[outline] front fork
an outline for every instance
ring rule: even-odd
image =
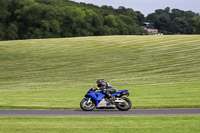
[[[91,101],[91,98],[87,98],[87,103],[88,105]]]

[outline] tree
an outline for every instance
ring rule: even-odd
[[[177,9],[172,9],[170,12],[170,9],[168,7],[163,10],[161,9],[156,10],[155,13],[149,14],[146,19],[147,21],[151,22],[154,26],[156,28],[160,30],[161,32],[169,34],[169,33],[178,34],[176,33],[187,34],[192,34],[197,33],[198,29],[198,27],[197,29],[199,23],[198,21],[200,18],[200,16],[191,11],[184,11]]]
[[[18,30],[18,28],[16,24],[12,23],[10,23],[7,29],[7,31],[5,35],[5,39],[8,40],[6,39],[13,40],[18,39],[18,34],[17,36]]]
[[[109,15],[105,17],[105,21],[104,24],[109,26],[110,27],[117,27],[117,25],[118,25],[116,21],[116,17],[113,15]]]
[[[11,0],[0,0],[0,22],[5,22],[7,17],[11,14],[9,10],[9,7],[11,3]]]
[[[138,25],[142,23],[144,16],[140,12],[136,12],[132,9],[123,7],[116,9],[110,6],[105,6],[99,7],[91,4],[77,3],[72,1],[66,0],[5,0],[1,0],[0,3],[0,39],[3,40],[17,39],[40,38],[63,37],[81,36],[102,35],[125,34],[142,34],[142,28]]]
[[[144,23],[145,18],[143,14],[141,12],[137,11],[135,12],[136,14],[136,20],[138,24],[142,26]]]
[[[0,23],[0,40],[3,40],[4,34],[4,32],[2,31],[4,31],[2,23]]]

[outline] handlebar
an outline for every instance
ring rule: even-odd
[[[96,91],[101,89],[94,87],[92,88],[91,89],[91,90]]]

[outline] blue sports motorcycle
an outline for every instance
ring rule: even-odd
[[[114,98],[114,100],[110,101],[109,98],[106,97],[106,95],[104,95],[102,91],[96,91],[99,90],[95,87],[93,87],[87,92],[84,99],[80,102],[80,106],[82,110],[87,111],[92,111],[95,107],[98,108],[116,108],[121,111],[126,111],[130,109],[132,105],[132,102],[126,97],[122,97],[125,95],[129,96],[129,91],[127,90],[120,90],[112,95]]]

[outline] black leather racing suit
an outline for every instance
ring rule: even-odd
[[[108,98],[112,97],[111,93],[112,94],[116,92],[116,91],[114,87],[110,85],[106,82],[104,82],[100,85],[102,86],[98,86],[101,91],[108,97],[110,97]]]

